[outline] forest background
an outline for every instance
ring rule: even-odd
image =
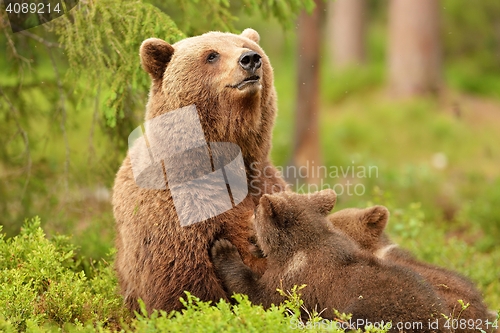
[[[172,42],[211,30],[239,32],[249,26],[259,31],[262,45],[274,68],[279,107],[273,138],[272,159],[298,191],[312,191],[330,186],[340,194],[337,209],[382,204],[390,209],[389,233],[396,242],[415,253],[420,259],[461,272],[477,284],[491,309],[500,309],[500,135],[500,2],[493,0],[474,2],[452,0],[392,1],[342,0],[329,2],[248,0],[237,3],[226,1],[142,1],[97,0],[80,2],[69,13],[49,23],[13,34],[3,4],[0,11],[0,45],[7,51],[0,54],[0,130],[3,139],[0,148],[0,224],[5,237],[1,243],[0,268],[15,275],[4,275],[3,299],[12,301],[16,267],[8,257],[13,256],[25,264],[35,253],[24,239],[55,247],[62,257],[57,262],[78,275],[83,271],[88,280],[101,276],[110,289],[115,283],[111,267],[115,227],[109,198],[115,175],[126,153],[128,134],[142,122],[150,79],[141,68],[137,50],[143,39],[154,36]],[[95,320],[68,310],[68,319],[54,320],[42,296],[52,288],[42,273],[35,277],[23,276],[18,285],[39,279],[42,289],[31,290],[34,299],[26,300],[29,314],[14,316],[22,302],[0,311],[0,323],[23,330],[32,325],[59,325],[92,319],[108,327],[130,316],[119,312],[119,298],[110,298],[109,314]],[[31,232],[17,237],[25,220],[39,215],[46,239],[32,223],[23,230]],[[304,177],[293,177],[289,171],[302,168]],[[317,166],[323,166],[329,171],[318,178]],[[95,305],[97,291],[84,301]],[[71,241],[59,235],[72,235]]]

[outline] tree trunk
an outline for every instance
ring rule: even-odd
[[[366,4],[366,0],[338,0],[329,2],[328,13],[328,35],[330,50],[332,56],[334,67],[341,69],[351,66],[357,66],[363,64],[365,60],[365,45],[366,27],[365,22]]]
[[[298,43],[297,50],[298,54],[297,65],[298,66],[296,111],[295,124],[295,141],[292,160],[293,165],[301,170],[307,169],[307,173],[301,172],[304,181],[310,184],[319,184],[320,180],[319,175],[314,171],[314,167],[322,164],[319,136],[318,115],[319,117],[319,94],[320,90],[319,85],[319,73],[322,19],[324,8],[324,0],[315,0],[316,6],[312,14],[308,14],[304,12],[299,15],[298,22]]]
[[[441,79],[441,48],[439,11],[440,1],[436,0],[390,0],[389,11],[389,45],[388,49],[389,73],[389,83],[393,93],[400,96],[410,96],[437,92],[439,88]]]

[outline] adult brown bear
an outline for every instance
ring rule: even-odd
[[[134,176],[130,150],[116,176],[112,200],[117,229],[116,242],[117,251],[116,268],[122,293],[126,304],[132,310],[138,310],[137,298],[142,298],[148,310],[155,309],[171,310],[181,308],[180,297],[184,296],[185,289],[203,300],[217,301],[227,297],[214,271],[208,252],[216,239],[226,238],[236,245],[246,263],[258,270],[263,271],[266,259],[251,256],[249,237],[251,215],[262,194],[282,190],[286,185],[269,162],[272,129],[276,113],[276,95],[273,83],[273,72],[268,58],[258,44],[259,36],[255,30],[247,29],[240,35],[217,32],[212,32],[182,40],[172,45],[162,40],[154,38],[145,40],[140,49],[141,65],[150,75],[152,82],[145,118],[148,122],[174,111],[196,110],[206,143],[227,142],[237,145],[241,151],[249,194],[230,210],[188,226],[182,226],[173,199],[171,188],[171,175],[163,170],[166,186],[157,189],[140,186]],[[183,172],[190,167],[188,160],[181,162],[177,171],[184,177]],[[167,135],[173,128],[160,128],[158,133]],[[183,193],[192,199],[198,195],[195,188],[193,193]],[[147,184],[154,175],[146,175],[142,182]],[[218,198],[207,204],[216,206]],[[160,134],[156,143],[162,144]]]

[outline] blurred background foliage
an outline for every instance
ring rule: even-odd
[[[0,45],[7,51],[0,54],[0,130],[2,134],[0,149],[0,223],[8,236],[15,235],[25,218],[39,215],[48,234],[72,233],[81,255],[95,259],[103,257],[113,245],[114,223],[110,201],[110,193],[116,173],[125,155],[128,133],[142,122],[150,79],[141,69],[138,54],[139,45],[146,38],[155,36],[171,42],[210,30],[241,32],[247,26],[260,31],[262,45],[275,68],[275,84],[278,92],[279,112],[274,132],[272,159],[277,166],[288,167],[293,156],[296,98],[301,82],[297,82],[297,65],[302,57],[296,31],[296,15],[302,8],[310,12],[314,6],[312,1],[245,0],[237,4],[225,0],[195,1],[96,0],[82,1],[68,14],[48,24],[13,34],[4,11],[0,11]],[[439,0],[442,81],[438,92],[400,97],[390,88],[389,60],[390,1],[366,1],[364,17],[365,32],[363,60],[351,66],[338,67],[329,47],[333,41],[329,31],[332,3],[325,3],[322,13],[323,26],[320,51],[318,133],[322,163],[328,167],[377,167],[377,175],[370,177],[327,177],[321,185],[346,189],[347,183],[363,185],[362,195],[340,194],[338,208],[379,204],[387,205],[392,213],[389,229],[394,238],[426,260],[458,270],[474,279],[486,293],[487,302],[494,308],[500,307],[500,268],[492,264],[500,255],[500,146],[500,3],[496,0],[473,2],[462,0]]]

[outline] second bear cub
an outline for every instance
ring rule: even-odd
[[[266,307],[283,302],[283,297],[277,293],[275,289],[291,290],[294,285],[307,284],[301,296],[307,309],[326,310],[320,315],[327,319],[334,319],[334,309],[347,313],[352,313],[352,328],[362,328],[367,323],[392,323],[393,331],[418,332],[438,332],[445,331],[441,317],[442,309],[438,298],[432,289],[422,277],[408,269],[384,263],[366,251],[361,250],[358,245],[343,233],[332,228],[326,217],[336,202],[336,193],[331,190],[325,190],[314,194],[302,195],[290,192],[284,192],[271,195],[264,195],[260,200],[255,219],[255,231],[260,248],[267,257],[267,271],[260,277],[253,272],[242,261],[237,249],[229,241],[221,240],[215,243],[211,250],[212,258],[217,273],[229,293],[245,293],[253,303],[261,304]],[[411,322],[412,328],[404,327]]]
[[[344,232],[363,248],[386,262],[390,262],[410,268],[426,279],[431,285],[446,307],[446,315],[450,317],[471,320],[480,325],[470,325],[465,329],[460,330],[460,332],[476,332],[475,327],[486,328],[486,320],[494,320],[493,316],[489,312],[482,299],[481,294],[470,280],[455,272],[417,260],[412,254],[394,244],[384,232],[390,215],[388,209],[383,206],[374,206],[365,209],[351,208],[338,211],[328,216],[328,220],[332,223],[334,227]],[[462,300],[465,304],[469,303],[468,309],[462,310],[458,300]]]

